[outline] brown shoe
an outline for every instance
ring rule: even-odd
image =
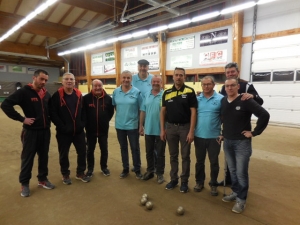
[[[194,191],[197,192],[201,192],[204,187],[204,185],[202,184],[197,183],[195,187],[194,186]]]

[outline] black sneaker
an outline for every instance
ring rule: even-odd
[[[154,173],[148,172],[146,172],[142,178],[144,180],[148,180],[154,177]]]
[[[178,185],[178,180],[172,180],[166,185],[165,189],[170,190],[171,190]]]
[[[30,192],[29,185],[25,185],[21,186],[21,196],[24,197],[29,197],[30,196]]]
[[[69,185],[73,183],[72,182],[69,176],[70,175],[64,175],[62,179],[63,180],[63,184]]]
[[[85,183],[90,182],[90,177],[89,177],[84,174],[77,174],[75,178],[78,180],[80,180]]]
[[[158,184],[162,184],[164,181],[164,176],[162,175],[157,175],[157,180]]]
[[[93,175],[93,171],[89,170],[88,171],[86,174],[87,177],[91,178]]]
[[[143,175],[139,172],[141,171],[137,171],[136,174],[136,179],[142,179],[143,177]]]
[[[107,169],[103,169],[102,172],[104,176],[110,176],[110,170],[106,168]]]
[[[128,170],[123,170],[119,177],[122,179],[122,178],[126,178],[128,176],[129,172]]]
[[[189,192],[188,191],[188,182],[182,182],[180,188],[180,192],[185,193]]]

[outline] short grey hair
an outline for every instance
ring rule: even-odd
[[[210,79],[213,84],[215,84],[215,80],[213,76],[204,76],[201,80],[201,84],[202,82],[202,81],[206,79]]]

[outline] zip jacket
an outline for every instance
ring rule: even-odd
[[[111,119],[114,113],[114,107],[112,104],[112,99],[103,89],[103,92],[101,96],[96,96],[93,91],[83,97],[84,101],[84,108],[86,116],[86,124],[85,128],[86,128],[87,135],[91,135],[95,136],[106,135],[108,134],[109,126],[109,122]]]
[[[74,88],[73,91],[75,92],[76,96],[76,103],[75,114],[73,115],[64,98],[65,94],[66,95],[62,86],[59,90],[52,95],[50,106],[51,104],[50,110],[50,114],[52,122],[55,124],[57,132],[59,132],[65,134],[71,134],[73,135],[81,133],[83,131],[85,122],[84,121],[85,117],[83,109],[83,101],[81,92],[78,89]]]
[[[31,125],[27,125],[23,124],[23,127],[27,129],[37,130],[42,129],[48,129],[50,126],[49,108],[48,106],[51,96],[44,87],[39,93],[33,89],[32,84],[29,84],[16,91],[5,99],[1,105],[2,109],[8,117],[14,120],[22,122],[27,118],[35,118],[35,122]],[[13,108],[15,105],[19,105],[23,110],[24,116],[23,116]]]

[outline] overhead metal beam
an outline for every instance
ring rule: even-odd
[[[60,51],[64,51],[68,49],[86,45],[94,42],[98,39],[101,40],[105,38],[111,37],[123,34],[125,34],[128,32],[139,29],[142,27],[144,27],[160,22],[177,17],[176,15],[168,13],[138,22],[133,23],[133,24],[119,29],[115,29],[111,31],[107,32],[102,32],[100,35],[87,38],[81,41],[72,43],[68,46],[65,46],[59,49]],[[226,2],[226,0],[212,0],[208,1],[202,2],[181,8],[181,15],[185,15],[189,13],[210,7],[214,5],[215,5]]]
[[[172,0],[167,2],[163,2],[159,0],[140,0],[140,1],[148,4],[158,8],[162,7],[163,8],[170,13],[171,13],[178,16],[180,15],[180,9],[176,8],[171,8],[167,5],[173,2],[177,2],[179,0]]]

